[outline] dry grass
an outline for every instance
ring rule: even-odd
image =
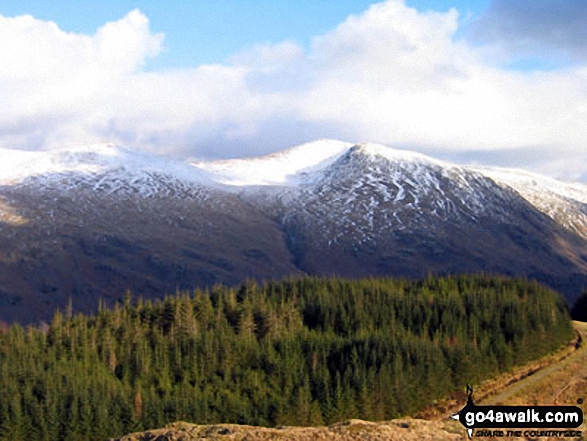
[[[485,381],[478,385],[473,385],[475,402],[479,404],[497,404],[491,400],[498,393],[505,390],[510,387],[550,366],[559,365],[570,356],[577,353],[576,347],[579,336],[579,328],[584,325],[576,322],[575,326],[576,330],[575,338],[564,347],[559,350],[540,359],[532,361],[523,366],[518,367],[511,371],[494,378]],[[415,415],[416,418],[431,419],[443,419],[456,412],[461,408],[466,400],[466,393],[463,391],[436,402],[431,406]],[[583,341],[587,341],[583,336]]]
[[[576,405],[578,399],[587,400],[587,323],[574,322],[575,328],[582,339],[582,344],[577,350],[573,350],[571,355],[550,363],[532,376],[528,376],[510,387],[499,391],[482,401],[486,404],[505,404]]]
[[[181,422],[172,424],[163,429],[128,435],[118,441],[183,441],[208,440],[236,440],[240,441],[251,440],[272,440],[310,441],[317,440],[350,441],[381,441],[390,440],[405,441],[428,440],[465,440],[464,431],[460,429],[457,422],[438,422],[410,419],[405,419],[374,423],[360,420],[351,420],[339,423],[326,427],[291,427],[269,428],[226,424],[205,426],[195,425]]]

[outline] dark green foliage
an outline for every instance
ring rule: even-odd
[[[192,297],[184,293],[158,302],[132,301],[129,296],[111,310],[101,308],[95,317],[57,313],[51,325],[25,329],[15,324],[0,333],[0,438],[7,440],[102,439],[182,420],[203,423],[233,422],[260,425],[294,424],[318,425],[352,417],[381,420],[415,412],[438,398],[556,349],[573,336],[565,304],[557,294],[533,282],[479,276],[430,278],[419,282],[385,279],[348,280],[338,279],[304,278],[260,285],[247,283],[237,290],[216,285],[210,292],[196,291]]]
[[[583,291],[576,301],[571,311],[571,316],[573,320],[587,322],[587,290]]]

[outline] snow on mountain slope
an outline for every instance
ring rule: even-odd
[[[332,140],[319,140],[263,157],[193,164],[198,168],[209,172],[215,181],[244,192],[252,199],[260,191],[266,205],[268,195],[276,195],[283,203],[299,205],[301,210],[310,210],[310,206],[321,212],[324,201],[329,208],[322,214],[327,217],[338,216],[340,222],[351,222],[356,228],[357,222],[349,219],[359,216],[358,222],[370,225],[370,229],[376,228],[375,218],[380,217],[383,225],[400,229],[410,228],[408,217],[412,223],[427,212],[442,219],[466,215],[472,218],[489,212],[497,220],[503,215],[500,203],[488,203],[486,195],[498,192],[510,198],[507,192],[514,190],[531,204],[571,231],[587,237],[587,184],[566,183],[524,171],[483,167],[460,166],[435,159],[419,153],[395,149],[382,145],[369,143],[356,145]],[[352,152],[360,161],[355,158],[351,167],[341,167],[340,161]],[[353,184],[341,185],[352,179]],[[320,195],[320,202],[314,199]],[[497,182],[499,188],[492,185]]]
[[[198,168],[208,172],[220,183],[233,186],[293,186],[306,182],[309,175],[326,168],[334,162],[351,148],[354,144],[333,140],[318,140],[262,157],[209,162],[198,162],[193,164]]]
[[[511,187],[538,209],[549,216],[561,225],[587,239],[587,184],[563,182],[558,180],[521,170],[498,168],[478,167],[479,172],[494,179],[499,185]]]
[[[496,219],[504,219],[500,203],[488,203],[488,195],[499,193],[504,197],[513,189],[534,206],[571,231],[587,238],[587,185],[566,183],[520,170],[459,166],[417,153],[374,144],[355,144],[333,140],[318,140],[262,157],[188,164],[109,144],[98,144],[73,149],[44,152],[31,152],[0,149],[0,185],[14,185],[64,190],[91,190],[106,194],[131,195],[142,197],[198,197],[211,188],[246,194],[248,198],[260,200],[259,194],[264,195],[263,203],[273,210],[278,210],[271,199],[277,198],[284,204],[293,204],[302,211],[320,213],[318,222],[323,222],[322,217],[337,218],[335,223],[351,223],[346,227],[351,228],[360,224],[372,231],[381,227],[403,230],[418,222],[430,224],[429,220],[421,220],[429,215],[444,221],[465,216],[473,221],[488,212]],[[500,188],[492,188],[494,181]]]
[[[449,168],[454,165],[411,151],[394,149],[380,144],[368,143],[358,145],[335,140],[323,139],[296,146],[286,150],[260,157],[193,163],[196,167],[210,173],[216,181],[231,186],[241,187],[254,186],[278,186],[291,187],[310,184],[314,182],[319,173],[325,171],[339,159],[353,148],[359,148],[363,154],[381,157],[391,161],[419,164],[429,164]]]
[[[376,245],[384,236],[408,231],[429,235],[445,224],[463,222],[476,224],[488,218],[495,222],[513,222],[511,210],[520,200],[513,191],[496,185],[492,180],[473,170],[436,160],[417,153],[398,150],[375,144],[360,144],[350,148],[327,168],[317,171],[310,180],[295,187],[277,188],[273,189],[274,205],[268,204],[272,192],[265,190],[263,194],[263,203],[267,211],[280,212],[282,221],[286,225],[311,225],[316,232],[314,240],[325,240],[331,246],[342,241],[350,241],[357,246],[364,244]],[[247,196],[254,201],[255,193],[250,191]]]
[[[90,146],[72,149],[43,152],[28,152],[0,149],[0,185],[29,186],[66,191],[71,190],[94,190],[109,194],[131,194],[148,197],[158,194],[162,196],[194,195],[192,190],[219,186],[206,172],[190,165],[158,156],[132,150],[110,144],[96,144]]]
[[[323,139],[264,157],[188,164],[112,145],[96,145],[75,149],[45,152],[0,151],[0,305],[0,318],[20,317],[28,320],[46,318],[49,304],[60,308],[71,296],[93,309],[100,296],[117,294],[129,288],[154,296],[177,288],[239,282],[247,277],[276,278],[299,272],[310,274],[335,274],[360,277],[373,275],[419,277],[431,272],[452,273],[486,271],[500,274],[533,276],[566,294],[571,301],[587,282],[587,236],[584,232],[587,196],[585,185],[564,183],[524,172],[459,166],[420,154],[375,144],[358,144]]]

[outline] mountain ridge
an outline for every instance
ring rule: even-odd
[[[191,287],[238,283],[247,278],[278,278],[294,274],[422,277],[429,273],[486,272],[533,277],[563,292],[571,303],[587,283],[587,185],[566,183],[526,172],[452,164],[420,154],[370,143],[354,144],[331,140],[320,140],[263,157],[189,164],[106,144],[59,151],[19,153],[0,149],[0,305],[0,319],[27,321],[47,319],[55,308],[64,306],[70,297],[81,310],[92,310],[100,297],[113,302],[128,288],[149,298]]]

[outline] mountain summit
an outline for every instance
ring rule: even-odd
[[[298,273],[353,276],[384,275],[419,277],[432,272],[486,272],[533,277],[563,292],[571,302],[587,282],[587,185],[563,182],[518,170],[460,166],[431,158],[424,155],[375,144],[355,144],[322,139],[263,157],[187,164],[107,144],[52,152],[0,152],[0,319],[28,322],[49,318],[54,310],[71,300],[75,308],[93,310],[99,299],[116,300],[128,289],[146,297],[159,296],[180,289],[222,283],[237,283],[247,278],[275,278]]]

